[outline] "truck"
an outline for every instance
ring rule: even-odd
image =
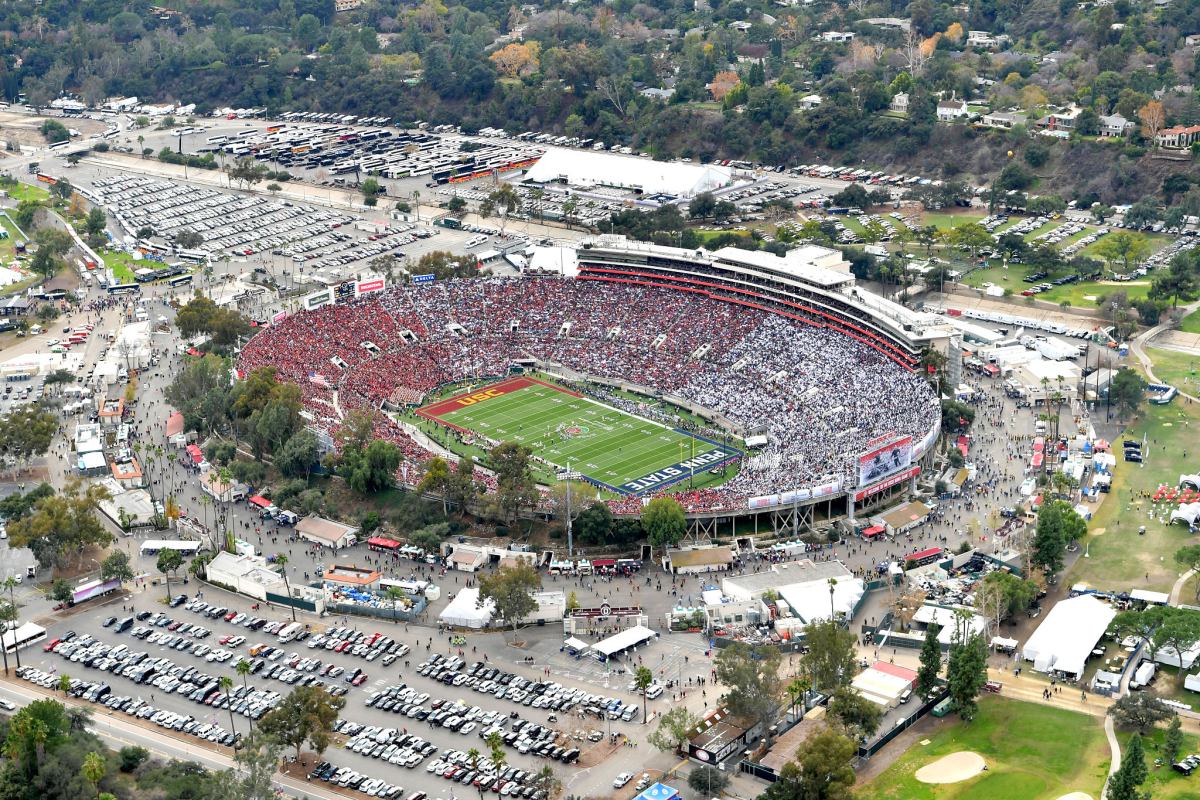
[[[255,548],[249,543],[243,540],[235,539],[234,542],[234,550],[236,554],[244,556],[252,556],[256,555]]]
[[[1043,340],[1038,339],[1034,347],[1042,356],[1055,361],[1070,360],[1078,357],[1078,349],[1074,346],[1057,339],[1049,338]]]
[[[303,623],[295,622],[288,625],[279,631],[278,637],[281,644],[287,643],[295,639],[298,634],[303,630]]]

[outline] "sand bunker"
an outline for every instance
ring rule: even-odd
[[[948,755],[918,770],[915,774],[916,779],[924,783],[941,784],[961,782],[975,776],[984,770],[985,764],[984,758],[975,752],[964,751]]]
[[[1093,800],[1093,798],[1088,794],[1084,792],[1080,792],[1076,791],[1062,796],[1056,799],[1059,800]]]

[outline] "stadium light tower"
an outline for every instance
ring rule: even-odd
[[[571,499],[570,490],[570,466],[568,460],[567,465],[567,503],[566,526],[568,545],[568,552],[569,556],[573,556],[572,524],[570,506]]]

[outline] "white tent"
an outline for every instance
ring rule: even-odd
[[[624,156],[576,150],[551,149],[529,170],[525,177],[529,181],[547,183],[563,180],[570,185],[580,187],[607,186],[637,189],[649,194],[664,193],[671,195],[688,197],[731,184],[730,169],[717,166],[653,161]]]
[[[463,588],[439,616],[440,621],[452,626],[479,629],[486,627],[490,622],[494,612],[494,603],[488,599],[481,609],[477,604],[480,592],[478,588]]]
[[[622,631],[599,642],[592,646],[594,651],[604,655],[609,656],[627,649],[644,643],[655,638],[655,633],[645,626],[639,625]]]
[[[1177,520],[1185,523],[1190,527],[1195,525],[1200,515],[1200,503],[1194,502],[1186,504],[1180,504],[1177,510],[1173,511],[1170,518],[1170,524],[1174,524]]]
[[[1182,489],[1191,488],[1194,490],[1200,490],[1200,474],[1181,474],[1179,480],[1179,488]]]
[[[824,580],[807,581],[778,587],[779,594],[795,614],[799,618],[807,624],[820,620],[827,620],[830,615],[831,602],[828,582]],[[834,588],[832,603],[835,614],[846,616],[851,615],[865,592],[865,585],[860,578],[839,578]]]
[[[566,647],[581,651],[588,648],[588,644],[577,638],[572,637],[567,639],[564,643]]]
[[[1024,660],[1034,662],[1034,671],[1044,672],[1057,671],[1081,676],[1087,658],[1107,629],[1117,612],[1092,595],[1080,595],[1060,602],[1051,610],[1044,621],[1027,640],[1023,652]]]

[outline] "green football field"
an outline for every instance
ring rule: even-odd
[[[640,495],[686,479],[695,471],[696,476],[741,453],[736,448],[687,434],[643,418],[636,417],[568,391],[523,376],[425,406],[417,413],[461,432],[498,441],[514,441],[532,448],[534,455],[559,468],[578,471],[599,486],[621,494]]]

